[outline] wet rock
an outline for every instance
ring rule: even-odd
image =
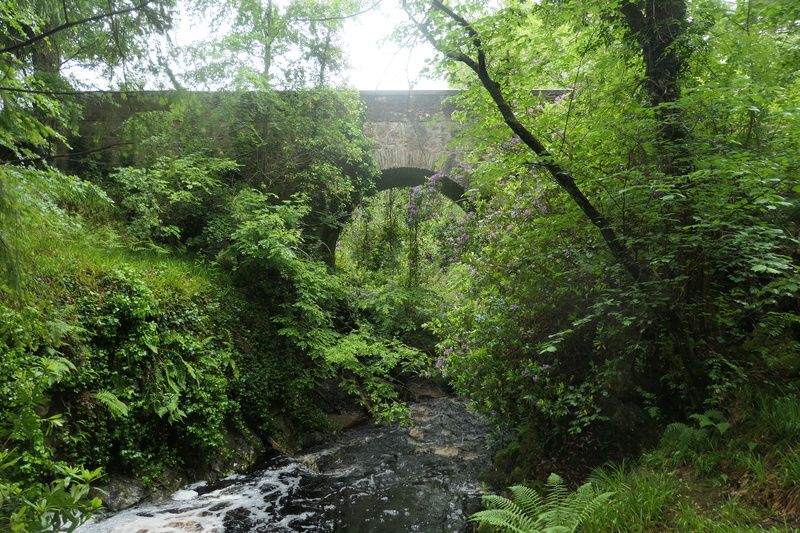
[[[300,458],[301,463],[312,472],[319,473],[319,468],[317,464],[317,458],[312,455],[307,455]]]
[[[459,456],[460,452],[458,448],[450,446],[445,446],[441,447],[437,447],[432,451],[436,454],[445,457],[455,457]]]
[[[243,472],[251,469],[264,455],[266,451],[264,444],[255,435],[238,432],[230,432],[225,435],[226,448],[232,452],[226,457],[212,461],[207,472],[199,472],[192,476],[195,479],[204,479],[210,481],[216,481],[233,472]]]
[[[418,378],[414,378],[407,381],[405,385],[412,397],[416,400],[447,397],[449,393],[445,385],[436,381]]]
[[[107,509],[114,512],[129,508],[143,500],[146,494],[144,486],[141,482],[135,479],[127,477],[113,477],[108,483],[101,488],[101,498],[104,504]]]
[[[204,529],[201,523],[194,521],[177,521],[166,524],[167,527],[173,528],[179,531],[192,532],[200,532]]]
[[[491,454],[485,447],[486,424],[481,418],[467,410],[464,402],[448,397],[427,399],[411,405],[411,414],[417,425],[411,429],[394,425],[365,424],[340,434],[331,442],[309,449],[300,457],[274,457],[263,469],[246,476],[235,476],[206,486],[192,485],[173,495],[169,501],[153,503],[119,513],[108,520],[80,528],[80,533],[117,533],[145,529],[152,532],[167,531],[167,524],[181,524],[181,528],[192,528],[201,523],[203,533],[290,533],[300,531],[316,533],[390,533],[405,532],[438,533],[464,533],[471,530],[467,518],[480,508],[481,488],[478,473],[489,464]]]
[[[357,412],[351,412],[349,413],[329,414],[328,417],[331,422],[342,429],[348,429],[356,427],[369,421],[369,416],[363,413]]]
[[[224,518],[223,522],[226,533],[251,533],[254,529],[255,524],[253,522],[250,517],[252,513],[250,510],[243,508],[237,508],[227,513]]]
[[[220,502],[220,503],[213,505],[209,507],[209,511],[213,512],[220,511],[232,505],[228,502]]]
[[[159,487],[155,491],[156,495],[160,497],[164,497],[178,490],[182,486],[186,484],[189,480],[187,476],[186,472],[173,468],[166,468],[161,474],[158,480]]]

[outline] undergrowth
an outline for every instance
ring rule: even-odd
[[[301,196],[283,202],[247,187],[230,196],[209,222],[205,240],[214,246],[178,248],[147,234],[125,235],[114,221],[69,198],[96,194],[100,211],[111,207],[103,191],[76,178],[35,172],[12,176],[10,191],[31,208],[19,212],[5,240],[17,261],[14,274],[0,281],[0,392],[5,407],[0,413],[0,529],[24,532],[74,527],[102,505],[91,489],[116,476],[135,477],[150,488],[171,488],[180,481],[249,466],[266,446],[289,450],[333,429],[326,415],[327,401],[321,384],[333,383],[380,420],[400,420],[408,415],[395,386],[400,376],[425,371],[430,357],[371,324],[369,301],[349,298],[355,292],[306,251],[300,220],[309,212]],[[50,186],[44,179],[63,180],[63,188]]]
[[[716,410],[693,415],[684,423],[673,423],[666,428],[658,445],[635,461],[617,463],[598,468],[590,475],[587,483],[598,494],[611,494],[602,505],[595,506],[582,518],[576,530],[588,533],[625,532],[690,531],[718,533],[742,533],[769,531],[791,533],[800,531],[800,441],[800,397],[762,388],[756,392],[745,390],[739,392],[728,414]],[[494,531],[499,522],[486,520],[486,510],[472,517],[482,523],[481,531]],[[532,526],[508,530],[528,532],[540,531]]]

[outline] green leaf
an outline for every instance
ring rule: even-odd
[[[120,418],[127,417],[129,413],[129,407],[116,396],[113,392],[106,390],[101,390],[93,394],[94,398],[96,399],[107,408],[112,416],[116,418]]]

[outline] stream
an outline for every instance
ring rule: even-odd
[[[250,474],[231,476],[213,484],[201,482],[184,487],[165,500],[142,504],[80,527],[78,533],[173,533],[184,532],[229,533],[317,532],[388,533],[411,532],[434,533],[459,533],[473,530],[466,518],[480,507],[479,472],[489,464],[489,454],[485,445],[486,426],[478,416],[468,411],[464,402],[450,397],[424,399],[410,405],[414,425],[410,427],[367,425],[346,431],[331,441],[292,457],[279,456]]]

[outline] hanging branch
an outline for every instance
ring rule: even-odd
[[[126,90],[110,90],[100,89],[78,90],[71,91],[69,90],[51,90],[9,87],[7,86],[0,86],[0,92],[7,92],[25,94],[30,94],[50,96],[78,96],[95,94],[108,95],[140,95],[144,93],[153,92],[157,93],[158,91]]]
[[[543,143],[528,129],[523,125],[502,93],[500,85],[491,76],[486,65],[486,55],[480,35],[470,23],[439,0],[431,0],[432,8],[445,15],[465,31],[476,53],[475,59],[460,51],[448,50],[434,37],[427,23],[418,21],[408,8],[407,1],[404,0],[404,7],[409,17],[424,37],[440,52],[449,58],[464,64],[476,73],[483,86],[491,96],[507,125],[541,160],[540,165],[547,169],[557,183],[574,201],[594,226],[598,228],[608,248],[614,257],[635,281],[649,281],[651,277],[650,273],[643,270],[630,249],[620,240],[608,219],[594,206],[577,185],[573,176],[555,160]]]
[[[4,161],[0,162],[0,165],[17,165],[23,163],[27,163],[57,159],[70,159],[81,156],[85,156],[123,146],[133,145],[133,142],[119,142],[83,151],[60,154],[36,156],[24,157],[13,160]]]
[[[78,20],[65,23],[45,31],[39,34],[34,35],[25,40],[14,44],[0,50],[0,54],[14,52],[22,48],[29,46],[54,34],[83,24],[94,22],[107,18],[132,12],[142,9],[154,0],[142,0],[139,4],[126,8],[115,10]]]

